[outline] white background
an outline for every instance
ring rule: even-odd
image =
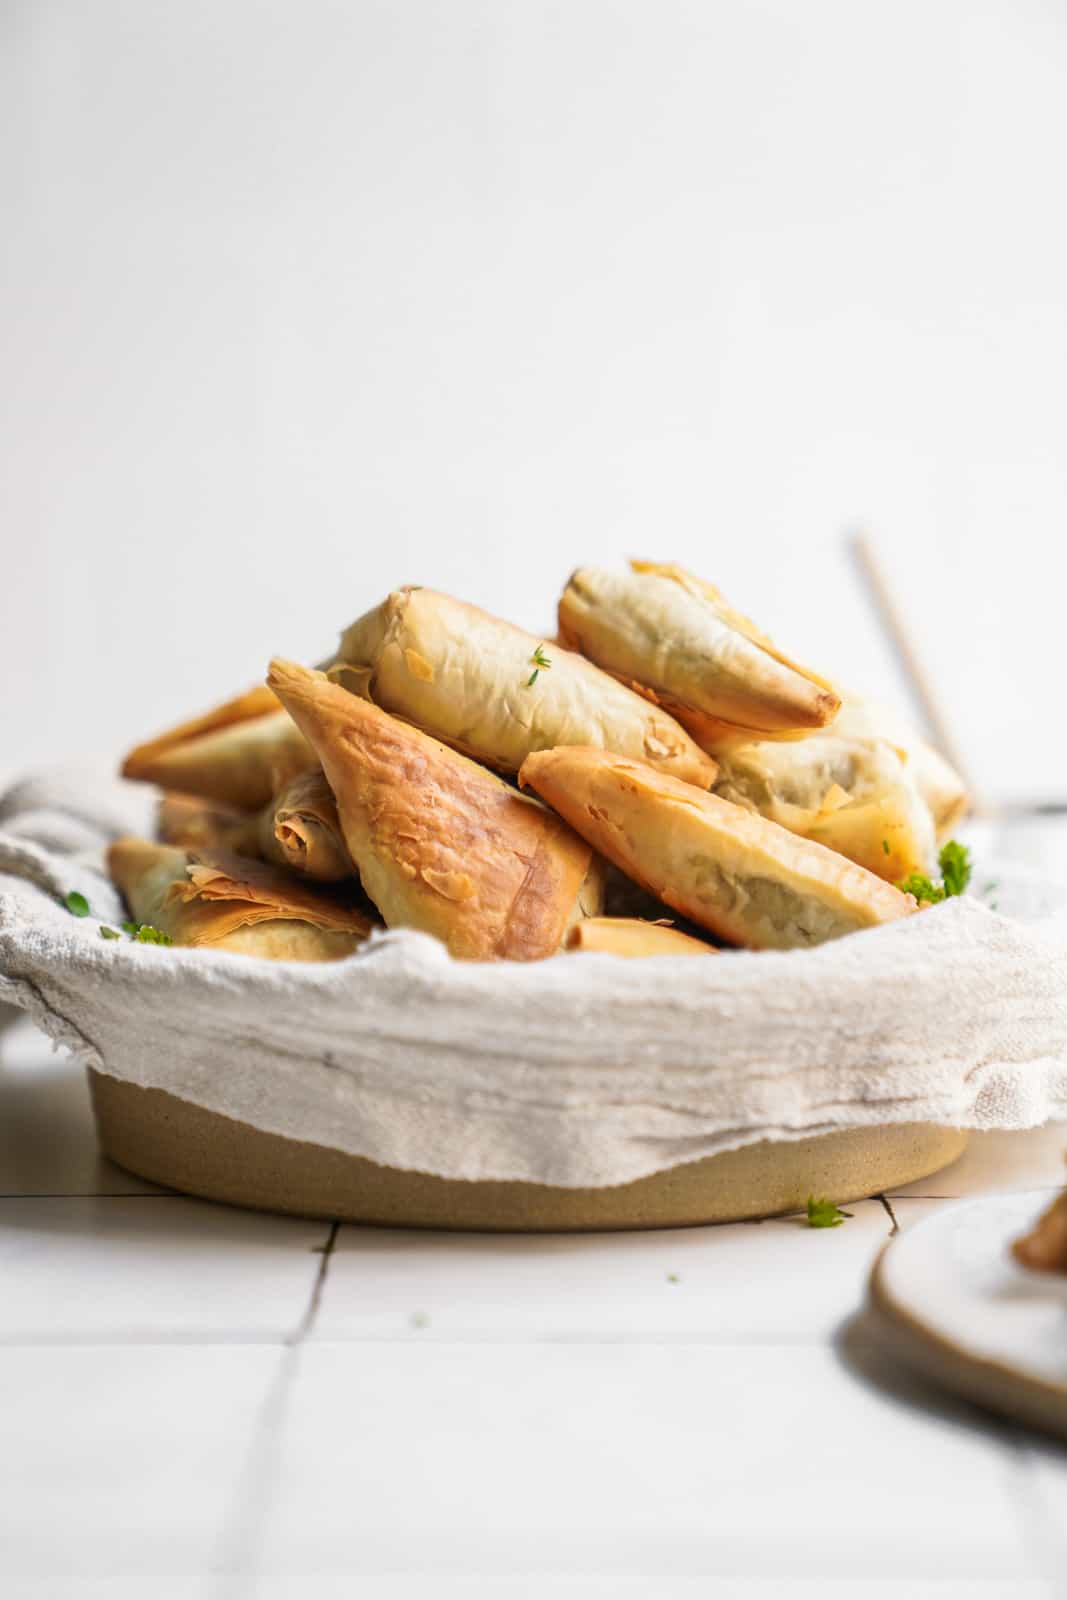
[[[2,430],[0,625],[5,767],[112,751],[256,679],[271,651],[317,659],[345,623],[399,581],[439,584],[547,632],[558,587],[573,564],[642,553],[689,562],[811,663],[886,694],[899,686],[842,544],[849,527],[872,529],[985,788],[1003,795],[1067,790],[1061,693],[1067,473],[1066,8],[1057,0],[877,5],[848,0],[481,0],[256,0],[8,0],[0,9],[0,335]]]

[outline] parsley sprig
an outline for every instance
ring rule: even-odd
[[[911,894],[920,902],[935,904],[963,893],[969,883],[973,869],[969,850],[954,840],[950,840],[942,848],[939,855],[941,882],[937,883],[925,874],[913,873],[901,881],[898,886],[903,892]]]
[[[134,942],[164,946],[171,946],[173,942],[171,936],[151,925],[128,921],[121,923],[122,931]],[[70,891],[62,902],[72,915],[83,918],[93,915],[90,905],[86,897],[78,891]],[[106,940],[118,940],[122,936],[120,932],[106,924],[101,923],[99,930],[100,937]]]
[[[529,659],[535,667],[526,682],[526,687],[531,687],[536,681],[541,671],[550,669],[552,664],[550,660],[545,653],[543,645],[539,644]]]
[[[834,1203],[824,1198],[809,1196],[806,1205],[806,1218],[808,1226],[814,1228],[830,1228],[839,1226],[846,1218],[851,1219],[853,1214],[843,1211]]]

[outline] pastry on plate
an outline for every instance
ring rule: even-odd
[[[250,812],[266,804],[290,778],[316,764],[313,753],[270,691],[264,686],[227,702],[210,712],[135,748],[127,756],[120,771],[125,778],[156,783],[162,788],[201,797]]]
[[[325,675],[278,659],[272,663],[268,681],[316,751],[337,802],[346,845],[366,891],[388,925],[417,928],[440,939],[454,956],[469,959],[538,959],[559,950],[574,920],[601,910],[603,873],[589,846],[556,815],[455,750],[329,680]]]
[[[1029,1232],[1012,1242],[1012,1253],[1021,1264],[1035,1270],[1067,1274],[1067,1193],[1062,1193],[1044,1210]]]
[[[913,779],[909,765],[890,744],[875,739],[841,738],[836,729],[795,741],[759,741],[726,749],[720,755],[720,773],[713,792],[722,798],[755,811],[793,832],[827,846],[893,884],[914,873],[929,874],[935,870],[937,853],[933,819]]]
[[[672,716],[621,684],[584,657],[448,596],[426,588],[403,588],[350,626],[342,637],[331,678],[484,764],[513,775],[530,752],[563,744],[591,745],[643,759],[656,767],[707,789],[715,775],[715,765]]]
[[[301,880],[275,866],[218,850],[192,851],[127,836],[113,843],[108,852],[108,865],[113,881],[122,892],[134,920],[164,932],[174,944],[226,950],[269,958],[309,961],[337,959],[351,953],[367,938],[375,923],[364,906],[353,903],[351,898]]]
[[[750,621],[732,609],[715,588],[676,566],[634,561],[629,572],[619,573],[597,568],[581,568],[572,575],[559,602],[560,637],[622,681],[633,686],[676,715],[702,745],[714,749],[735,738],[779,737],[827,726],[838,712],[840,699],[826,680],[782,654]]]
[[[575,924],[567,937],[566,950],[582,952],[609,953],[629,958],[649,956],[701,955],[716,954],[715,947],[672,926],[636,918],[600,916],[587,918]]]
[[[659,773],[644,764],[591,749],[565,748],[531,755],[520,772],[520,784],[533,788],[601,853],[669,907],[728,942],[754,949],[788,949],[810,946],[913,913],[915,900],[824,846],[799,837],[756,814]]]

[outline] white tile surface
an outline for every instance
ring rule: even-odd
[[[17,1195],[127,1193],[158,1193],[157,1187],[122,1170],[102,1157],[97,1147],[85,1071],[64,1052],[55,1053],[48,1038],[22,1017],[0,1034],[0,1196]]]
[[[167,1195],[114,1198],[10,1199],[0,1203],[0,1282],[7,1287],[0,1297],[0,1343],[214,1339],[283,1340],[297,1331],[308,1307],[329,1229],[324,1223],[269,1217]]]
[[[1036,1129],[1013,1133],[995,1132],[973,1134],[963,1155],[948,1167],[926,1178],[890,1191],[889,1195],[950,1198],[995,1191],[1009,1191],[1061,1186],[1067,1183],[1067,1123],[1052,1123]]]
[[[242,1508],[251,1493],[264,1423],[271,1419],[275,1383],[286,1354],[275,1348],[144,1348],[5,1350],[0,1355],[0,1593],[8,1600],[17,1577],[35,1577],[49,1595],[52,1576],[73,1580],[126,1578],[141,1583],[144,1600],[156,1594],[144,1576],[197,1577],[222,1569],[240,1547]]]
[[[1064,1576],[1067,1572],[1067,1447],[1052,1441],[1042,1441],[1026,1435],[1022,1441],[1028,1484],[1035,1491],[1026,1517],[1030,1533],[1042,1553],[1046,1570],[1057,1575],[1061,1593],[1065,1586]]]
[[[758,1339],[786,1342],[824,1338],[860,1304],[867,1267],[890,1233],[890,1218],[878,1201],[850,1205],[851,1219],[834,1229],[814,1230],[796,1217],[758,1223],[628,1234],[516,1238],[341,1227],[315,1326],[315,1338],[466,1339]]]
[[[842,1370],[837,1357],[826,1349],[667,1345],[384,1345],[305,1345],[277,1452],[277,1497],[264,1531],[264,1569],[284,1573],[710,1574],[740,1577],[942,1577],[1008,1580],[1032,1576],[1006,1490],[1015,1465],[1010,1453],[980,1433],[911,1412]]]

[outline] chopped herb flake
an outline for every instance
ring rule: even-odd
[[[674,1284],[680,1283],[680,1279],[678,1273],[667,1273],[667,1282]]]
[[[883,839],[882,844],[883,851],[887,856],[891,853],[889,841],[887,839]]]
[[[77,891],[72,891],[66,895],[64,903],[67,909],[74,915],[80,918],[90,916],[90,908],[86,897]]]
[[[137,929],[136,933],[132,936],[136,942],[147,944],[169,946],[173,943],[170,936],[153,926],[141,924]]]
[[[543,646],[539,643],[529,659],[534,666],[534,670],[526,681],[526,687],[531,687],[536,681],[541,671],[550,669],[552,664],[550,660],[545,653]]]
[[[122,938],[119,931],[107,925],[101,924],[99,930],[100,937],[109,940],[116,940]]]

